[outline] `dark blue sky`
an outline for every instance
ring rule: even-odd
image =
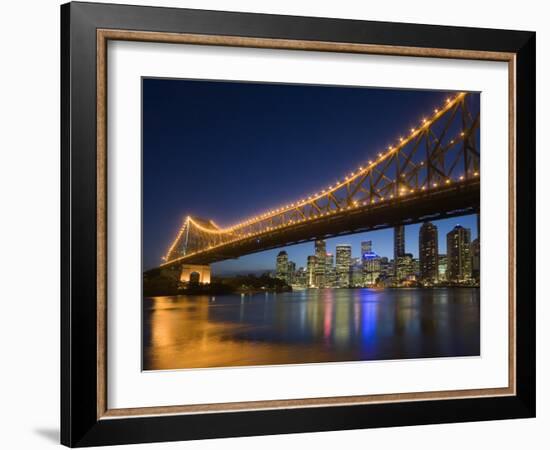
[[[164,253],[174,238],[185,216],[189,214],[214,220],[219,226],[227,226],[244,218],[293,201],[327,186],[395,141],[410,128],[418,125],[421,119],[443,103],[449,92],[367,88],[162,79],[143,79],[143,256],[145,269],[158,266]],[[273,269],[277,249],[214,264],[213,273],[266,270]],[[392,229],[331,239],[327,241],[328,252],[338,243],[352,243],[354,256],[359,256],[359,244],[364,239],[373,241],[373,250],[383,256],[393,256]],[[445,252],[445,234],[457,223],[472,229],[472,239],[477,236],[475,217],[469,216],[438,222],[441,252]],[[308,254],[313,254],[313,243],[307,243],[285,249],[298,266],[304,265]],[[419,225],[411,225],[406,228],[406,251],[417,254]]]

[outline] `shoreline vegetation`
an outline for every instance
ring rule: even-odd
[[[275,293],[290,292],[294,289],[283,280],[272,277],[268,272],[258,276],[253,274],[218,277],[213,277],[210,284],[189,283],[185,284],[174,278],[163,276],[159,269],[143,273],[143,297],[184,295],[214,295],[245,294],[249,295],[264,292]],[[479,284],[444,283],[427,286],[417,282],[399,286],[372,286],[373,289],[399,289],[422,288],[430,289],[447,288],[479,288]],[[361,287],[351,287],[348,289],[356,289]]]
[[[243,293],[250,294],[261,292],[271,292],[275,293],[288,292],[292,292],[292,287],[284,281],[277,278],[273,278],[267,273],[257,276],[252,274],[221,277],[212,277],[211,284],[188,283],[184,284],[175,279],[164,276],[158,271],[149,271],[143,275],[143,295],[147,297],[152,296],[185,295],[217,295]]]

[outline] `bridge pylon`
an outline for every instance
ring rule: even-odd
[[[184,283],[194,282],[202,284],[210,284],[211,280],[211,272],[210,265],[184,264],[181,266],[180,281]]]
[[[166,277],[185,283],[189,283],[210,284],[211,280],[211,272],[210,265],[206,264],[179,264],[161,268],[161,274]]]

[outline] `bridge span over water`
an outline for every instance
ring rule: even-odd
[[[329,186],[285,205],[275,207],[227,227],[220,227],[212,220],[188,215],[163,259],[160,269],[186,274],[192,265],[200,266],[202,270],[211,263],[265,250],[313,240],[425,221],[440,219],[479,212],[480,196],[479,111],[473,111],[468,102],[469,94],[459,93],[421,119],[420,123],[368,160]]]

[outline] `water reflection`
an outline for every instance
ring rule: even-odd
[[[143,303],[144,313],[143,342],[145,370],[254,365],[416,358],[479,355],[479,289],[401,289],[397,290],[345,289],[304,290],[291,293],[219,296],[215,298],[207,296],[185,296],[145,298]]]

